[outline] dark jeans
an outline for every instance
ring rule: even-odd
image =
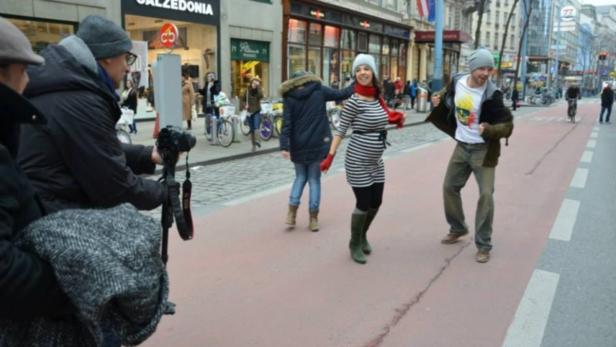
[[[495,176],[495,168],[481,166],[487,151],[487,144],[470,144],[458,143],[450,159],[445,177],[443,188],[444,204],[446,219],[449,225],[451,233],[464,233],[468,231],[465,219],[460,192],[468,180],[472,172],[479,187],[479,199],[477,205],[475,224],[475,242],[478,249],[488,250],[492,248],[491,239],[494,210],[494,203],[493,199]]]
[[[600,118],[599,121],[602,122],[603,122],[603,116],[605,110],[606,112],[606,116],[605,121],[608,122],[610,121],[610,117],[612,108],[612,105],[608,105],[610,106],[602,106],[600,114]]]
[[[352,187],[354,193],[356,198],[356,208],[362,211],[366,211],[369,209],[379,209],[382,202],[382,198],[384,189],[384,183],[375,183],[368,187]]]

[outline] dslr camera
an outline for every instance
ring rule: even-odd
[[[160,130],[157,140],[157,148],[161,156],[166,163],[168,159],[176,162],[180,152],[188,152],[196,145],[196,138],[190,134],[181,130],[179,127],[168,126]]]

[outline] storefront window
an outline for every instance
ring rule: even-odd
[[[389,43],[389,39],[386,37],[383,38],[382,53],[384,55],[388,55],[390,54]]]
[[[321,76],[321,49],[316,47],[310,47],[308,50],[308,70],[317,76]]]
[[[381,62],[380,65],[380,79],[381,81],[385,79],[385,77],[388,77],[393,78],[390,74],[389,61],[389,56],[382,56]]]
[[[256,77],[261,79],[262,89],[266,95],[269,88],[269,42],[256,41],[239,39],[231,39],[231,57],[232,63],[231,70],[232,96],[238,96],[242,95],[252,79]]]
[[[339,39],[340,29],[336,27],[329,26],[325,26],[324,39],[324,44],[322,44],[326,47],[332,47],[337,48],[339,43]]]
[[[56,44],[64,38],[74,33],[75,29],[75,25],[71,24],[58,23],[34,20],[25,20],[21,19],[7,18],[8,20],[23,32],[30,42],[34,51],[37,52],[41,51],[50,44]]]
[[[340,87],[339,72],[339,51],[333,48],[329,48],[325,47],[323,54],[323,79],[325,83],[333,87],[338,88]]]
[[[355,51],[355,32],[351,30],[347,29],[342,29],[341,40],[341,49],[346,50]]]
[[[355,55],[353,51],[347,50],[345,50],[341,52],[342,57],[341,58],[341,80],[346,81],[347,78],[354,78],[354,72],[350,70],[352,70],[352,65],[354,58]]]
[[[308,41],[309,45],[320,46],[321,46],[322,40],[322,26],[319,24],[314,23],[310,23],[309,30]]]
[[[398,41],[396,40],[391,40],[390,44],[391,46],[391,55],[394,56],[394,55],[397,56],[399,52],[398,49]]]
[[[307,22],[294,19],[289,19],[288,36],[288,42],[302,43],[306,43],[306,36]]]
[[[369,38],[369,52],[372,53],[379,54],[380,50],[381,50],[381,37],[377,35],[373,34],[371,34]]]
[[[300,45],[288,43],[288,71],[289,75],[290,75],[297,71],[304,71],[306,68],[306,58],[305,53],[306,55],[305,45]]]
[[[363,53],[368,52],[368,34],[364,32],[359,32],[357,35],[357,51]]]
[[[161,46],[158,33],[162,25],[170,20],[162,18],[157,18],[134,15],[125,15],[124,20],[129,37],[133,40],[133,51],[138,57],[137,63],[132,66],[130,77],[138,86],[143,88],[144,92],[139,95],[136,118],[155,118],[155,109],[146,101],[148,94],[152,92],[150,84],[151,80],[148,65],[156,61],[158,54],[167,53],[168,49]],[[216,25],[199,24],[191,22],[173,20],[173,24],[178,28],[179,35],[176,48],[173,52],[180,56],[182,66],[189,73],[196,88],[203,88],[205,77],[208,72],[218,72],[216,55],[218,51],[217,42],[217,29]],[[201,112],[201,102],[195,102],[196,112]]]

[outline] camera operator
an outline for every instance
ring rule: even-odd
[[[30,69],[31,83],[25,92],[35,106],[44,109],[48,122],[47,126],[31,125],[25,126],[22,133],[23,146],[19,152],[19,163],[32,182],[49,212],[70,208],[93,208],[110,207],[127,202],[142,210],[155,209],[165,200],[164,188],[160,183],[136,175],[144,173],[153,174],[156,164],[163,164],[156,147],[121,144],[116,136],[115,125],[121,114],[118,104],[119,98],[116,91],[137,57],[131,53],[132,42],[123,29],[114,23],[100,16],[88,16],[80,24],[77,33],[64,39],[57,45],[50,45],[41,53],[47,62],[47,66]]]
[[[32,187],[24,174],[16,164],[15,159],[19,144],[19,129],[21,123],[44,123],[45,119],[39,113],[21,94],[28,82],[27,65],[32,64],[39,65],[44,62],[43,58],[33,53],[29,42],[22,32],[5,19],[0,17],[0,93],[0,271],[0,318],[12,320],[21,319],[27,320],[46,315],[59,315],[72,307],[59,287],[51,267],[37,256],[19,249],[13,245],[14,236],[33,221],[40,218],[43,214]]]

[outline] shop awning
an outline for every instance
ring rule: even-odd
[[[463,43],[468,41],[471,39],[470,35],[463,31],[455,30],[444,30],[443,35],[443,42],[454,43]],[[435,31],[415,31],[415,43],[434,43],[435,39]]]

